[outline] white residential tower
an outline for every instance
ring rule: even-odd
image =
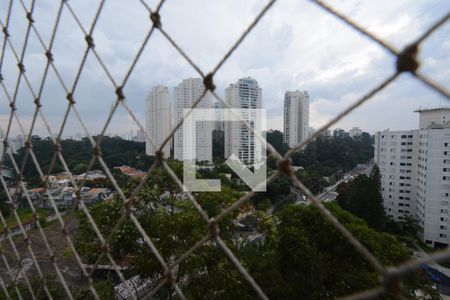
[[[420,117],[420,129],[404,131],[383,131],[375,133],[375,162],[379,165],[381,176],[381,183],[384,205],[387,215],[400,222],[407,216],[415,218],[423,230],[420,235],[424,242],[432,246],[448,246],[450,242],[450,119],[450,108],[437,108],[418,110]]]
[[[190,78],[188,79],[184,79],[179,85],[174,88],[175,106],[175,125],[183,119],[183,110],[186,109],[191,108],[194,104],[203,94],[205,90],[202,78]],[[197,161],[212,161],[212,132],[214,128],[214,122],[201,121],[196,123],[195,133],[195,139],[196,143],[195,147]],[[181,127],[175,132],[174,147],[174,158],[178,160],[183,160],[183,128]],[[207,92],[200,101],[195,108],[200,109],[212,109],[211,93]]]
[[[309,135],[309,96],[307,91],[300,91],[288,91],[285,93],[284,106],[284,143],[291,147],[291,148],[307,139]]]
[[[152,145],[147,139],[146,144],[146,155],[154,155],[158,150],[164,141],[169,136],[171,129],[171,111],[168,87],[162,86],[154,86],[152,89],[146,100],[146,130],[155,145]],[[164,157],[166,158],[170,156],[171,142],[170,140],[163,148]]]
[[[234,121],[233,122],[225,121],[225,157],[229,157],[233,154],[243,162],[244,164],[251,165],[260,163],[264,154],[261,151],[261,149],[256,149],[255,144],[255,137],[253,132],[247,128],[243,122]],[[225,89],[225,100],[230,108],[249,109],[249,114],[252,114],[251,109],[261,109],[262,101],[262,91],[256,80],[249,77],[239,79],[237,83],[228,85],[230,86]],[[253,121],[249,121],[250,124],[254,126]]]

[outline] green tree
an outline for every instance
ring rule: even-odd
[[[151,181],[139,192],[133,210],[142,227],[152,239],[166,261],[170,261],[180,256],[208,233],[208,227],[206,223],[190,201],[165,192],[170,185],[164,185],[171,181],[162,173]],[[215,243],[207,243],[198,251],[191,255],[179,265],[176,275],[176,279],[179,284],[188,274],[191,284],[185,290],[194,298],[200,298],[206,291],[210,290],[211,295],[228,291],[234,291],[236,298],[245,286],[239,279],[240,275],[222,251]],[[164,274],[164,270],[147,244],[142,242],[141,234],[131,220],[127,219],[112,236],[110,243],[110,253],[119,264],[126,257],[130,258],[132,268],[128,275],[138,274],[142,277],[158,280]],[[109,235],[119,219],[124,210],[121,200],[113,199],[91,207],[90,212],[101,233],[105,236]],[[87,262],[94,262],[101,253],[101,244],[92,227],[84,214],[79,214],[79,228],[76,238],[76,247]],[[196,199],[210,217],[217,215],[222,210],[232,204],[240,195],[225,186],[221,193],[199,193],[195,194]],[[235,248],[232,240],[233,228],[232,221],[235,215],[230,213],[220,222],[219,227],[221,236],[231,248]],[[173,292],[171,286],[166,285],[161,291],[161,295],[170,296]],[[204,288],[209,285],[216,286],[217,290]],[[106,259],[102,263],[109,263]]]
[[[269,200],[271,199],[264,199],[264,200],[258,203],[257,208],[258,210],[262,210],[265,211],[269,209],[272,205],[271,201]]]
[[[215,161],[222,162],[224,161],[224,131],[215,129],[217,130],[213,130],[212,136],[213,150],[213,157]]]
[[[116,166],[127,165],[140,169],[147,170],[155,158],[145,155],[145,143],[124,140],[118,137],[113,137],[103,136],[101,142],[102,156],[107,165],[111,168]],[[60,140],[60,144],[62,153],[70,170],[76,173],[81,173],[85,171],[88,163],[92,156],[92,146],[88,138],[84,138],[80,141],[76,141],[71,139]],[[43,139],[38,136],[32,136],[31,139],[35,156],[43,170],[44,174],[48,172],[48,168],[51,166],[52,158],[55,149],[52,140],[48,138]],[[28,178],[38,176],[38,173],[34,164],[27,152],[24,146],[14,156],[19,166],[25,163],[24,176]],[[52,173],[62,172],[64,169],[59,160],[57,159],[52,169]],[[11,162],[8,158],[5,162],[6,166],[13,167]],[[93,167],[98,169],[102,167],[97,160]],[[99,137],[93,137],[98,140]]]
[[[314,206],[290,205],[281,212],[278,228],[277,264],[278,270],[274,269],[275,278],[281,276],[280,286],[271,289],[275,292],[268,297],[282,299],[296,299],[300,293],[305,299],[327,299],[340,297],[379,285],[378,275],[363,258],[329,222],[325,220]],[[385,265],[395,265],[405,261],[411,257],[410,251],[399,243],[395,238],[385,233],[380,233],[370,228],[360,219],[343,210],[337,205],[333,203],[326,203],[327,207],[339,220],[364,245]],[[417,273],[412,273],[404,282],[405,286],[404,290],[405,296],[409,299],[417,299],[416,290],[422,290],[425,294],[423,299],[439,299],[437,293],[432,289],[431,284]],[[264,277],[264,274],[256,273],[258,282],[260,276]]]
[[[9,216],[11,212],[11,208],[8,202],[9,201],[7,196],[6,192],[2,191],[0,191],[0,210],[2,213],[4,217],[5,217]]]
[[[383,201],[380,189],[380,175],[378,167],[375,164],[369,178],[365,175],[360,175],[349,183],[344,183],[339,186],[337,190],[339,194],[336,200],[339,204],[339,205],[353,214],[365,220],[370,227],[380,231],[384,230],[386,217],[383,206]]]
[[[260,244],[249,242],[248,233],[242,233],[234,225],[236,213],[228,215],[218,223],[220,236],[270,298],[281,299],[298,299],[299,295],[305,299],[326,299],[339,297],[380,285],[379,276],[367,262],[329,222],[325,220],[315,206],[287,205],[275,216],[259,211],[254,215],[257,221],[257,232],[264,235],[264,242]],[[162,171],[145,185],[136,197],[132,210],[142,228],[152,240],[165,260],[171,262],[180,257],[209,232],[208,225],[191,202],[179,196],[179,190],[167,183],[170,177]],[[181,261],[176,269],[175,280],[189,299],[254,299],[257,295],[224,253],[212,239]],[[126,258],[131,266],[125,276],[139,275],[158,283],[165,271],[129,217],[112,236],[109,250],[118,264]],[[333,203],[326,203],[327,207],[345,227],[385,265],[398,265],[411,257],[411,252],[389,234],[375,231],[363,221]],[[101,244],[85,215],[79,214],[80,226],[74,243],[84,261],[91,262],[96,260],[101,251]],[[237,200],[242,194],[225,186],[222,192],[194,193],[196,200],[209,217],[214,217]],[[90,207],[91,214],[100,231],[107,236],[116,225],[124,209],[121,200],[113,199]],[[404,297],[415,300],[415,291],[422,290],[425,299],[432,299],[436,294],[427,280],[414,273],[404,280]],[[158,297],[170,299],[174,293],[172,287],[166,284],[159,292]],[[176,173],[180,171],[175,163],[173,167]]]

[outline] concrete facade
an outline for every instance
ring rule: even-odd
[[[174,88],[175,106],[175,125],[183,119],[183,110],[191,108],[194,104],[203,94],[205,90],[202,78],[190,78],[188,79],[184,79],[179,85]],[[196,161],[212,161],[212,132],[215,126],[213,122],[201,121],[196,123],[196,133],[195,137],[196,144]],[[181,127],[175,132],[174,141],[174,158],[181,161],[183,160],[183,128]],[[212,109],[212,104],[211,95],[208,91],[196,106],[197,109]]]
[[[154,156],[164,141],[169,135],[171,131],[171,106],[170,104],[168,87],[162,86],[153,87],[146,100],[146,130],[149,136],[153,141],[155,145],[153,145],[147,139],[146,144],[146,154]],[[163,148],[164,157],[170,157],[171,142],[170,140]]]
[[[245,164],[249,165],[260,162],[262,159],[262,154],[259,149],[255,149],[255,135],[241,122],[235,122],[225,121],[225,157],[229,157],[233,154],[241,160]],[[225,89],[225,101],[230,108],[250,109],[248,113],[251,113],[251,109],[261,109],[262,101],[262,91],[256,80],[249,77],[239,79],[236,84],[230,84],[230,86]]]
[[[288,145],[291,148],[307,139],[309,135],[309,95],[307,91],[300,91],[288,91],[285,93],[284,106],[284,143]]]
[[[375,133],[375,162],[380,166],[382,192],[386,213],[398,222],[408,216],[415,218],[423,230],[421,237],[424,242],[432,246],[442,246],[450,244],[449,214],[450,172],[450,109],[449,108],[432,109],[418,110],[420,116],[419,129],[404,131],[383,131]]]

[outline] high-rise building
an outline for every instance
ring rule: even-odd
[[[307,139],[309,135],[309,96],[307,91],[300,91],[288,91],[285,93],[284,106],[284,143],[291,147],[291,148]]]
[[[177,125],[183,118],[183,110],[185,109],[192,108],[193,104],[202,96],[205,90],[202,78],[190,78],[188,79],[184,79],[179,85],[174,88],[175,106],[175,120]],[[213,122],[203,121],[197,121],[195,127],[195,145],[196,161],[212,161],[212,132],[214,128]],[[178,160],[183,160],[183,129],[182,126],[175,132],[174,149],[174,158]],[[212,109],[212,102],[211,95],[208,91],[195,108],[200,109]]]
[[[213,105],[216,112],[216,117],[217,121],[215,123],[214,129],[220,131],[224,131],[224,126],[222,110],[222,103],[218,102],[217,102]]]
[[[324,138],[328,138],[332,137],[332,131],[329,129],[327,129],[323,131],[320,135],[320,136]]]
[[[354,127],[349,130],[349,134],[351,138],[355,138],[359,136],[361,136],[362,132],[362,130],[358,127]]]
[[[381,187],[386,214],[397,221],[403,220],[407,216],[415,218],[423,230],[420,235],[424,242],[432,246],[442,246],[450,244],[450,121],[450,108],[429,109],[417,110],[420,115],[420,126],[418,130],[396,131],[385,130],[375,134],[375,162],[379,165],[381,176]]]
[[[152,89],[146,100],[146,130],[149,136],[154,142],[155,146],[147,140],[146,143],[146,155],[154,155],[169,135],[171,131],[171,106],[170,104],[168,87],[162,86],[154,86]],[[169,157],[170,155],[171,142],[169,141],[163,148],[164,157]]]
[[[349,133],[344,130],[345,129],[339,128],[335,128],[333,131],[333,137],[337,138],[341,138],[347,136],[349,136]]]
[[[25,143],[27,139],[27,137],[23,137],[22,135],[18,135],[14,138],[10,138],[8,139],[8,143],[11,153],[16,154],[19,150],[25,146]]]
[[[136,133],[136,141],[139,142],[145,142],[146,140],[145,133],[143,129],[139,128]]]
[[[226,121],[225,124],[225,157],[229,157],[233,154],[245,164],[249,165],[258,164],[262,159],[261,149],[256,149],[255,144],[255,136],[253,132],[247,128],[243,122],[233,121],[234,122]],[[249,77],[239,79],[237,83],[228,85],[230,86],[225,89],[225,101],[230,108],[249,109],[248,113],[247,120],[250,125],[255,126],[254,121],[256,117],[256,113],[251,111],[251,109],[261,109],[262,101],[262,91],[256,80]],[[245,116],[241,116],[245,119]]]

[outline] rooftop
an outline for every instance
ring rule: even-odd
[[[419,108],[414,110],[414,112],[423,112],[440,111],[450,111],[450,107],[439,107],[427,108],[423,108],[419,107]]]

